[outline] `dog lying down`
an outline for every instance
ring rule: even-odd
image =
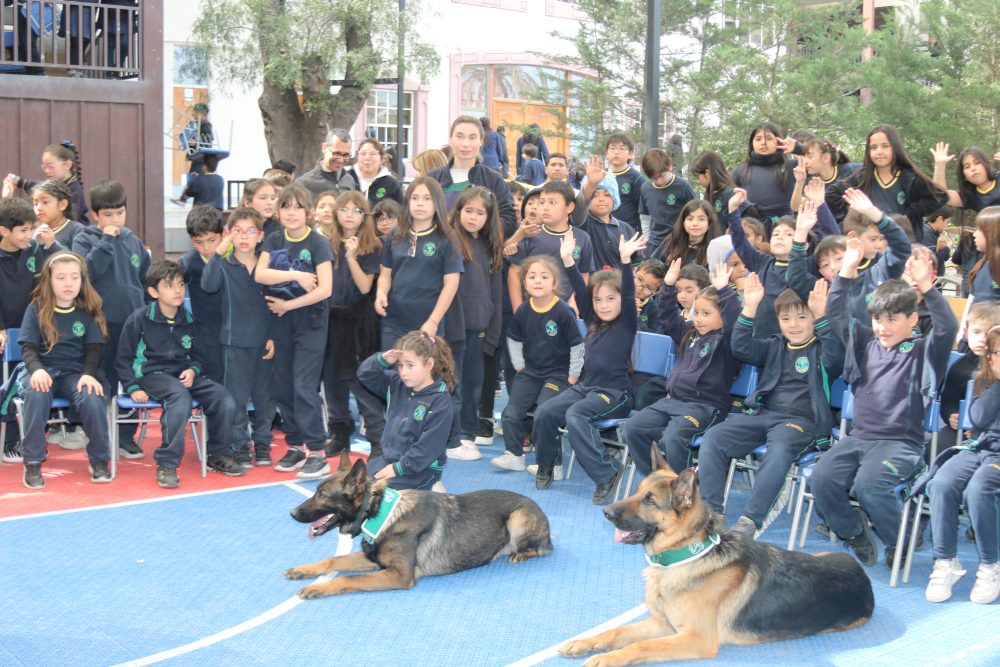
[[[615,528],[615,541],[643,545],[650,566],[643,572],[646,579],[645,601],[651,617],[646,620],[566,643],[559,649],[563,655],[575,657],[594,652],[607,652],[589,658],[584,667],[639,664],[716,656],[721,644],[750,644],[801,637],[817,633],[847,630],[866,624],[875,608],[870,581],[861,566],[847,553],[808,554],[792,552],[733,533],[721,532],[698,494],[696,475],[692,469],[674,473],[653,445],[652,450],[654,472],[641,482],[635,495],[609,506],[603,512]]]
[[[331,581],[313,584],[299,591],[299,596],[308,599],[353,592],[412,588],[420,577],[452,573],[483,565],[500,556],[507,555],[514,564],[552,551],[548,519],[535,502],[523,495],[501,490],[487,490],[458,495],[416,490],[397,491],[387,487],[387,480],[376,481],[368,476],[363,461],[357,461],[352,467],[339,470],[319,485],[314,495],[293,510],[290,515],[301,523],[311,523],[310,537],[317,537],[335,528],[353,537],[363,535],[362,551],[326,559],[313,564],[290,568],[285,575],[290,580],[313,578],[333,572],[368,572],[361,575],[335,578]]]

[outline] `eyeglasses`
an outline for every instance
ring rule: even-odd
[[[351,213],[359,215],[365,214],[364,213],[363,209],[356,207],[350,208],[352,207],[342,207],[338,209],[339,213],[347,215]]]
[[[371,152],[365,151],[357,153],[357,158],[376,158],[381,157],[381,154],[377,152]]]
[[[244,229],[234,228],[233,230],[239,238],[252,238],[258,235],[258,230],[254,228]]]
[[[638,277],[635,281],[637,289],[647,292],[654,292],[658,289],[650,285]]]
[[[64,164],[70,161],[60,161],[48,163],[44,163],[40,166],[42,170],[53,168],[59,165]]]
[[[351,156],[349,152],[344,152],[330,151],[331,157],[338,157],[346,160]]]

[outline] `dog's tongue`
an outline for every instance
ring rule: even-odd
[[[308,539],[313,540],[317,538],[314,532],[314,529],[323,524],[330,517],[324,516],[310,524],[308,530]]]
[[[626,536],[627,536],[631,533],[620,529],[616,528],[614,530],[614,541],[619,543],[623,543]]]

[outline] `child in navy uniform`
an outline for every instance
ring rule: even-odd
[[[251,208],[241,207],[231,212],[228,219],[229,231],[218,244],[201,274],[200,288],[205,294],[217,296],[222,326],[214,335],[221,348],[223,383],[234,399],[235,415],[231,437],[231,455],[243,468],[250,468],[250,440],[253,444],[255,463],[260,466],[272,465],[270,453],[272,439],[271,426],[274,416],[274,407],[270,389],[274,346],[269,334],[271,319],[261,285],[255,281],[258,240],[263,222],[259,214]],[[248,434],[249,417],[247,407],[247,400],[253,401],[252,432]]]
[[[595,270],[621,268],[619,245],[622,239],[629,239],[637,232],[631,226],[613,217],[611,212],[619,206],[620,200],[616,179],[609,173],[605,173],[599,182],[590,202],[586,218],[577,228],[585,233],[589,238],[593,255]]]
[[[304,479],[315,479],[329,472],[324,449],[327,436],[318,389],[320,384],[327,336],[329,299],[332,292],[332,250],[328,239],[312,229],[308,224],[313,214],[310,192],[300,185],[292,184],[283,190],[277,204],[282,231],[272,233],[263,243],[257,263],[255,281],[268,287],[265,298],[273,316],[271,334],[275,347],[272,369],[272,394],[282,415],[288,451],[274,466],[280,472],[298,471],[297,476]]]
[[[973,236],[976,249],[983,254],[967,275],[971,298],[977,302],[991,299],[995,300],[1000,299],[1000,206],[991,206],[980,211],[976,218],[976,230]]]
[[[60,251],[50,257],[42,271],[32,304],[27,309],[18,340],[28,374],[22,386],[24,436],[23,441],[24,485],[31,489],[44,488],[41,466],[46,457],[45,432],[53,398],[67,398],[82,421],[88,435],[87,452],[90,463],[91,480],[96,483],[110,482],[106,389],[99,378],[101,355],[107,329],[101,307],[101,299],[88,282],[84,258],[67,251]]]
[[[658,297],[662,301],[660,317],[665,333],[673,338],[677,346],[677,362],[666,382],[667,395],[631,416],[623,425],[623,435],[638,471],[644,475],[651,473],[651,442],[658,441],[674,471],[689,468],[691,456],[690,443],[717,421],[725,418],[730,405],[729,388],[736,374],[737,363],[730,349],[730,339],[740,308],[738,296],[729,286],[730,271],[724,263],[719,264],[711,278],[713,285],[700,291],[694,306],[694,317],[691,323],[682,318],[678,309],[667,306],[676,299],[676,284],[681,270],[679,258],[671,264]]]
[[[278,196],[276,188],[269,180],[262,178],[258,178],[249,180],[244,188],[240,203],[241,206],[252,208],[263,218],[262,232],[259,236],[258,245],[271,234],[276,231],[280,231],[281,227],[276,218],[276,203]]]
[[[31,205],[20,199],[1,199],[0,204],[0,352],[9,344],[18,344],[7,339],[7,329],[20,327],[46,258],[61,248],[56,242],[54,233],[45,225],[39,228],[36,235],[37,240],[32,238],[36,217]],[[10,411],[6,418],[7,423],[3,453],[3,462],[21,462],[21,448],[14,413]]]
[[[150,258],[142,241],[126,225],[127,196],[123,185],[116,181],[103,181],[90,190],[90,202],[95,224],[80,231],[74,239],[72,250],[85,258],[92,285],[101,297],[108,328],[108,336],[102,363],[104,374],[112,391],[116,391],[120,380],[116,363],[119,342],[125,322],[134,311],[143,305],[146,292],[146,274],[150,265]],[[137,428],[136,424],[124,424],[119,427],[120,453],[127,459],[143,458],[144,454],[134,439]]]
[[[538,152],[538,148],[530,144],[526,144],[522,150],[522,157],[523,161],[518,174],[517,180],[533,186],[538,186],[545,182],[545,168],[543,162],[537,158]]]
[[[621,203],[613,212],[614,216],[638,231],[641,227],[641,220],[639,214],[640,190],[645,179],[642,174],[632,163],[635,156],[635,143],[629,135],[620,131],[614,131],[608,135],[605,144],[605,155],[611,172],[616,179]],[[593,182],[585,184],[582,190],[585,198],[589,200],[592,196],[597,183]]]
[[[204,376],[218,383],[223,383],[223,355],[220,340],[223,304],[221,294],[206,292],[201,285],[203,273],[207,264],[215,254],[216,248],[223,239],[224,227],[221,212],[210,205],[195,205],[187,215],[186,229],[194,247],[182,256],[179,261],[185,271],[184,280],[187,289],[203,361],[205,365]]]
[[[568,440],[583,468],[596,485],[591,501],[598,505],[606,504],[622,475],[624,466],[607,455],[598,430],[592,424],[596,420],[626,417],[633,406],[629,376],[632,349],[637,331],[637,312],[633,307],[635,292],[631,262],[633,256],[645,247],[645,239],[635,233],[630,239],[621,239],[619,243],[621,271],[601,271],[594,275],[589,287],[589,298],[578,272],[570,273],[579,296],[577,301],[588,327],[585,343],[586,357],[580,381],[539,407],[536,411],[532,439],[535,445],[537,462],[536,488],[543,489],[551,485],[555,461],[561,456],[561,438],[559,430],[564,425],[568,432]],[[564,240],[563,263],[572,266],[573,241],[568,237]]]
[[[208,425],[207,466],[228,476],[242,476],[246,471],[229,455],[231,431],[235,414],[234,400],[225,388],[204,377],[192,316],[184,307],[184,291],[183,266],[168,260],[162,260],[151,265],[147,274],[148,292],[155,302],[134,311],[123,327],[116,364],[125,391],[137,404],[153,400],[162,403],[163,444],[153,453],[157,463],[156,480],[160,488],[175,488],[180,484],[177,473],[184,451],[186,426],[192,410],[192,400],[197,400],[205,413]]]
[[[58,243],[66,249],[72,248],[73,238],[86,226],[81,223],[73,220],[72,195],[70,190],[63,182],[56,180],[48,180],[36,185],[32,191],[32,200],[38,222],[48,225],[52,230]]]
[[[444,490],[439,483],[446,458],[445,449],[454,416],[451,393],[457,382],[450,350],[442,337],[431,337],[420,331],[412,331],[399,338],[394,349],[374,355],[363,362],[358,372],[359,379],[374,393],[389,396],[389,406],[382,454],[367,461],[368,472],[377,479],[389,479],[389,486],[396,489]]]
[[[670,235],[681,211],[688,202],[697,198],[689,182],[671,171],[673,166],[670,154],[663,149],[656,148],[645,151],[641,161],[642,170],[648,180],[642,183],[638,210],[643,232],[648,238],[648,247],[658,248],[665,238]]]
[[[789,469],[795,460],[813,447],[827,444],[833,423],[829,399],[830,384],[842,373],[844,349],[825,317],[828,283],[819,279],[810,295],[807,307],[793,290],[786,289],[773,301],[781,334],[763,340],[753,336],[754,320],[764,296],[764,287],[756,274],[749,274],[744,284],[744,305],[732,337],[733,353],[739,361],[764,368],[756,390],[745,402],[746,411],[732,415],[706,432],[699,450],[699,479],[702,496],[713,512],[722,513],[725,483],[731,459],[744,456],[763,443],[769,447],[759,466],[750,498],[734,528],[752,536],[763,531],[787,501],[787,496],[777,503]]]
[[[868,307],[871,323],[870,327],[849,316],[849,300],[863,254],[860,240],[850,239],[840,273],[830,293],[827,310],[831,324],[846,349],[844,380],[854,388],[854,428],[820,458],[810,482],[817,509],[831,529],[848,544],[861,562],[870,565],[877,561],[877,547],[865,514],[886,546],[886,564],[892,567],[901,511],[892,489],[923,464],[925,397],[934,392],[944,377],[951,348],[959,327],[946,301],[933,286],[933,263],[913,257],[906,265],[911,277],[924,297],[934,323],[930,336],[913,338],[912,331],[917,321],[917,293],[901,280],[888,280],[876,289]],[[860,502],[861,512],[855,512],[850,503],[851,494]]]

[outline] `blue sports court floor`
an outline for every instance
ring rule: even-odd
[[[552,555],[512,566],[505,560],[455,575],[423,579],[410,591],[359,594],[302,602],[294,594],[305,584],[283,579],[285,569],[358,547],[334,532],[310,542],[305,525],[294,522],[287,512],[313,492],[317,482],[267,481],[255,486],[177,494],[103,506],[0,518],[0,602],[4,615],[0,631],[0,666],[97,665],[425,665],[466,667],[494,665],[575,665],[583,661],[561,658],[554,649],[575,635],[637,619],[643,615],[642,547],[613,543],[611,526],[589,499],[594,487],[581,471],[539,493],[528,474],[493,470],[487,460],[503,451],[500,437],[479,462],[450,462],[443,480],[451,493],[498,487],[534,496],[550,519],[555,550]],[[723,647],[715,665],[1000,665],[1000,604],[981,606],[967,601],[977,563],[973,545],[961,537],[960,556],[970,573],[956,585],[953,600],[936,606],[922,599],[931,560],[929,546],[918,552],[910,585],[888,587],[889,572],[881,563],[868,569],[875,588],[876,611],[869,625],[856,630],[752,647]],[[762,538],[785,545],[791,519],[784,513]],[[806,549],[814,552],[841,548],[812,532]],[[747,491],[737,487],[729,507],[730,520],[738,515]],[[19,494],[6,482],[0,490],[0,503]]]

